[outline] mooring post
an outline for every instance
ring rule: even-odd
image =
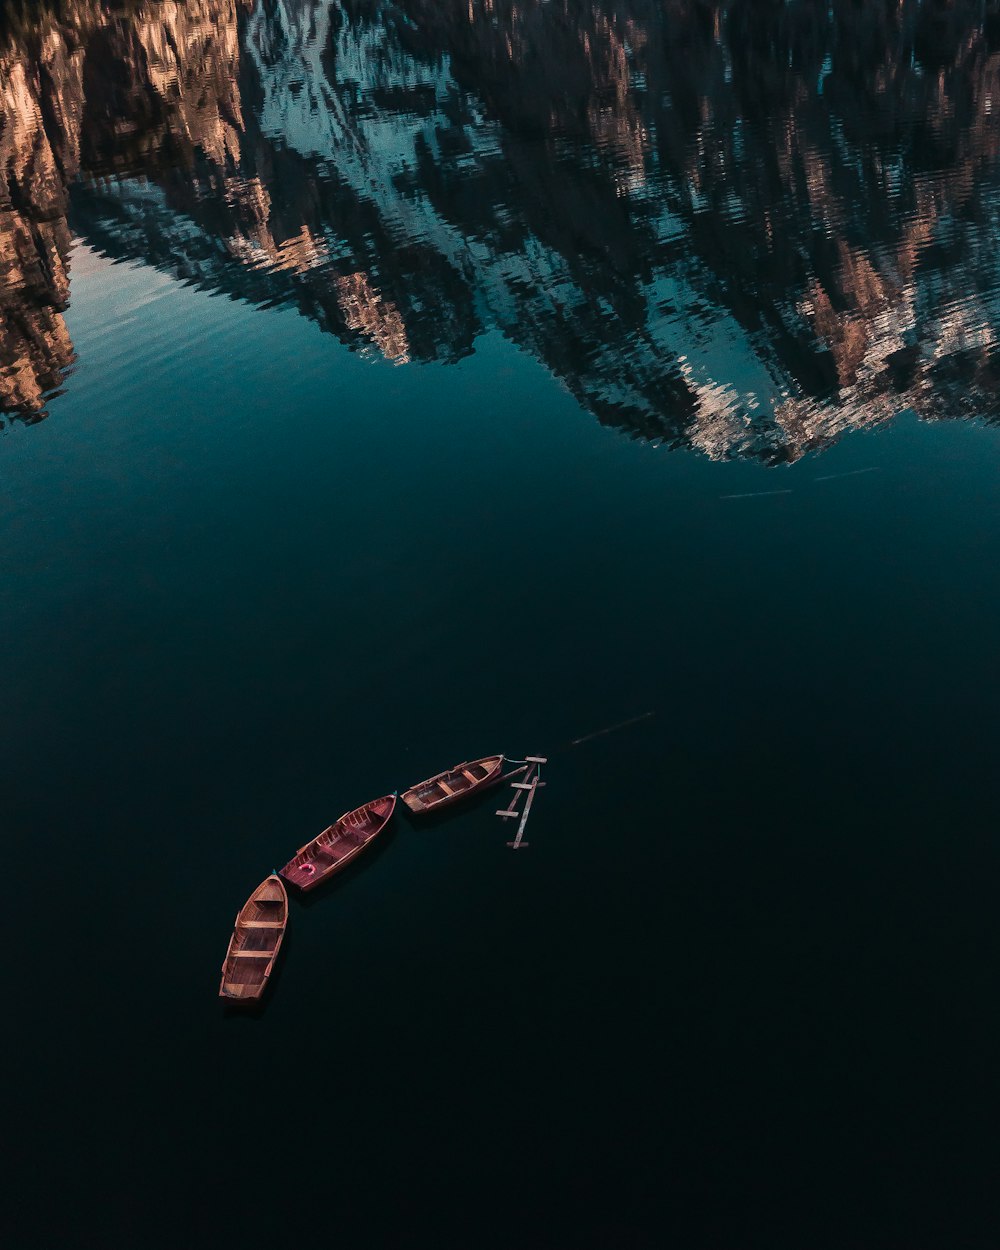
[[[522,816],[516,836],[514,841],[507,844],[513,849],[520,849],[529,845],[522,841],[526,825],[538,784],[538,776],[531,782]]]
[[[541,765],[547,763],[547,757],[526,756],[527,770],[522,781],[513,782],[511,787],[513,792],[509,807],[496,811],[497,815],[504,819],[518,815],[517,804],[521,793],[526,793],[527,797],[515,839],[505,844],[512,849],[526,848],[529,844],[523,841],[523,837],[529,815],[537,789],[544,787],[546,783],[541,780]]]
[[[525,780],[519,783],[515,782],[511,784],[512,795],[507,809],[498,809],[495,814],[505,819],[519,815],[517,806],[521,790],[530,789],[530,782],[537,766],[532,763],[524,774]]]

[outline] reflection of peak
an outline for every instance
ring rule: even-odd
[[[147,88],[162,101],[174,103],[174,116],[170,127],[173,137],[181,136],[220,168],[239,162],[242,109],[238,76],[240,56],[236,0],[189,0],[185,3],[165,0],[147,11],[145,16],[136,20],[136,39],[145,59]]]
[[[60,163],[72,160],[73,136],[63,136],[62,146],[53,146],[43,116],[45,106],[63,116],[74,107],[68,98],[79,86],[74,64],[66,65],[64,74],[51,77],[48,98],[43,95],[39,70],[34,60],[13,48],[0,53],[0,264],[0,410],[32,417],[43,415],[47,395],[58,388],[74,354],[61,313],[69,294],[68,266],[69,232],[65,222],[66,194]],[[44,42],[43,53],[51,52],[51,41]]]
[[[140,137],[143,154],[181,140],[220,165],[239,161],[239,120],[237,0],[192,0],[187,5],[168,1],[143,7],[127,22],[96,3],[64,3],[58,23],[43,15],[33,38],[0,47],[0,410],[36,417],[44,414],[46,397],[59,387],[74,354],[61,313],[69,297],[67,183],[79,174],[83,158],[99,173],[115,165],[115,149]]]
[[[401,364],[409,361],[409,347],[404,324],[396,308],[389,301],[384,301],[362,271],[337,278],[336,283],[339,303],[348,327],[359,331],[374,342],[385,357]]]
[[[997,129],[991,112],[1000,96],[1000,63],[971,0],[954,0],[944,24],[916,0],[886,6],[718,3],[503,0],[284,0],[166,0],[115,14],[96,4],[66,5],[67,22],[40,26],[30,52],[12,47],[3,54],[0,256],[5,282],[4,359],[37,359],[36,392],[54,385],[50,360],[69,359],[49,321],[67,300],[65,186],[72,183],[74,225],[112,256],[139,256],[183,278],[267,305],[286,300],[349,343],[400,361],[457,360],[492,326],[543,362],[600,419],[650,438],[692,445],[710,455],[792,459],[908,405],[927,415],[995,407]]]
[[[111,173],[126,164],[155,168],[158,158],[168,165],[190,165],[200,157],[220,169],[239,165],[243,110],[239,82],[240,55],[238,17],[244,0],[191,0],[186,4],[162,0],[138,9],[130,18],[110,19],[90,35],[85,58],[84,132],[87,145],[85,156],[92,173]]]
[[[7,307],[0,311],[0,409],[34,420],[44,415],[45,403],[60,386],[74,359],[73,346],[61,314],[52,308],[14,309]]]

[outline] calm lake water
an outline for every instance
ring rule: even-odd
[[[993,3],[661,2],[214,0],[117,5],[68,0],[44,7],[6,4],[0,24],[0,635],[3,641],[1,823],[6,836],[8,1236],[11,1250],[227,1245],[698,1250],[996,1247],[1000,1238],[999,647],[1000,604],[1000,13]],[[499,792],[424,827],[403,818],[329,888],[293,901],[288,940],[263,1010],[234,1015],[215,996],[234,913],[265,874],[349,807],[495,749],[550,757],[522,854],[508,851]]]

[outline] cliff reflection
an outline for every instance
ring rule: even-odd
[[[788,460],[911,406],[926,417],[998,416],[997,118],[1000,101],[1000,5],[973,0],[859,5],[847,0],[762,4],[746,0],[396,0],[198,0],[114,6],[69,0],[7,36],[0,57],[0,408],[37,419],[74,360],[62,314],[70,294],[67,258],[73,232],[113,258],[138,257],[192,282],[261,303],[290,302],[344,341],[397,362],[459,359],[485,328],[497,327],[540,360],[601,420],[643,436],[696,447],[712,456]]]

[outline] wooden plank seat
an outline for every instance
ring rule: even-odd
[[[404,803],[415,813],[427,812],[464,799],[502,780],[503,755],[494,755],[460,763],[408,789],[402,796]]]
[[[283,881],[273,872],[261,883],[238,913],[222,970],[219,993],[221,998],[233,1002],[251,1002],[259,1000],[264,992],[282,944],[287,920],[287,898]]]
[[[385,826],[391,818],[397,797],[393,794],[370,802],[342,816],[303,848],[280,870],[281,875],[304,891],[311,890],[352,861]]]

